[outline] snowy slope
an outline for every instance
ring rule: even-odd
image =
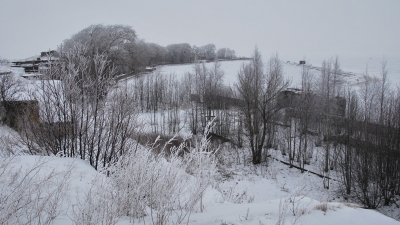
[[[320,178],[310,174],[302,174],[296,169],[291,169],[277,161],[271,161],[269,167],[254,167],[250,165],[237,164],[233,162],[227,164],[225,173],[230,175],[212,185],[215,187],[209,187],[203,197],[204,211],[196,210],[185,223],[202,225],[211,224],[255,224],[340,224],[369,225],[377,224],[394,225],[400,223],[375,211],[359,208],[358,205],[332,202],[336,195],[332,190],[323,189]],[[87,163],[78,159],[41,156],[19,156],[14,158],[7,168],[11,171],[29,171],[41,162],[41,167],[35,175],[39,180],[54,172],[53,181],[38,187],[50,190],[61,181],[68,181],[62,197],[62,204],[59,212],[53,224],[73,224],[72,220],[77,202],[85,196],[97,181],[106,181],[107,178],[97,172]],[[137,224],[152,224],[150,215],[140,221],[136,220]],[[131,219],[122,217],[118,224],[131,224]],[[6,174],[1,174],[1,181],[7,181]],[[4,166],[5,158],[1,158],[2,167]],[[4,190],[4,182],[1,182],[0,187]],[[7,132],[3,127],[2,136]],[[327,211],[321,210],[326,205]],[[170,218],[174,220],[174,214]]]
[[[255,201],[248,203],[247,200],[239,205],[229,201],[233,199],[222,200],[221,193],[210,187],[204,197],[205,207],[204,213],[197,212],[192,214],[189,220],[189,224],[255,224],[276,224],[279,219],[279,215],[283,213],[279,211],[280,206],[286,197],[290,195],[290,191],[284,190],[273,180],[259,176],[242,176],[242,180],[236,180],[237,184],[234,194],[246,191],[248,196],[253,196]],[[292,224],[295,222],[299,224],[342,224],[367,225],[380,224],[391,225],[400,224],[400,222],[396,221],[377,212],[339,203],[328,203],[328,210],[324,212],[316,208],[321,202],[308,197],[296,196],[296,207],[299,206],[296,212],[301,214],[297,217],[293,215],[290,202],[287,206],[287,211],[284,217],[286,224]],[[92,187],[92,182],[98,179],[99,174],[85,162],[78,159],[50,157],[28,156],[21,156],[14,160],[15,165],[19,166],[24,170],[31,168],[35,163],[43,160],[46,162],[40,172],[37,176],[43,176],[51,171],[55,170],[61,176],[65,176],[72,168],[72,172],[69,176],[70,182],[63,203],[62,211],[53,224],[71,224],[71,205],[80,196]],[[122,219],[119,224],[130,224],[129,219]],[[143,223],[149,224],[151,222],[148,216]],[[287,171],[283,171],[280,176],[288,176]],[[294,184],[289,183],[288,188]],[[293,183],[297,179],[291,179]],[[66,179],[66,177],[61,177],[61,179]]]
[[[349,58],[347,59],[341,59],[341,69],[349,74],[344,76],[344,78],[349,84],[356,84],[360,82],[367,69],[369,76],[379,76],[381,69],[381,63],[382,59],[373,58],[369,59]],[[250,62],[246,60],[240,61],[221,61],[221,69],[225,71],[224,82],[227,85],[233,85],[236,81],[238,72],[243,63],[247,63]],[[296,87],[300,86],[301,82],[301,67],[297,63],[299,62],[288,62],[282,59],[283,72],[286,79],[290,79],[292,81],[291,86]],[[160,66],[156,70],[164,74],[174,74],[179,78],[183,76],[188,72],[191,72],[193,68],[193,64],[187,64],[183,65],[172,65]],[[400,60],[396,59],[388,59],[387,62],[388,78],[394,86],[400,83]],[[314,60],[306,62],[311,66],[316,68],[320,67],[323,60]],[[318,76],[319,70],[314,69],[310,70]],[[211,69],[212,63],[207,63],[206,66]]]

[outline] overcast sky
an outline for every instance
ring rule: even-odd
[[[250,56],[256,44],[264,55],[270,55],[277,51],[282,59],[312,58],[338,56],[398,57],[400,53],[400,0],[339,0],[331,1],[315,0],[275,1],[263,0],[225,0],[180,0],[139,1],[129,0],[68,0],[64,1],[50,0],[21,1],[17,0],[0,0],[0,58],[17,59],[30,57],[48,49],[54,49],[67,38],[92,24],[117,24],[130,25],[137,33],[139,38],[165,46],[172,43],[187,43],[200,46],[213,42],[218,48],[227,47],[234,49],[239,56]]]

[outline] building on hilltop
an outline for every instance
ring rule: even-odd
[[[30,74],[35,73],[39,73],[40,70],[47,69],[52,62],[58,61],[60,56],[58,52],[54,50],[50,51],[44,52],[41,52],[40,56],[35,56],[22,60],[11,62],[13,63],[12,67],[20,67],[24,68],[25,73]]]

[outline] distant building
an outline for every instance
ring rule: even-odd
[[[299,61],[299,65],[305,65],[306,63],[306,61],[302,60],[303,61]]]
[[[25,73],[37,73],[40,71],[38,70],[46,69],[52,62],[60,60],[59,59],[59,53],[56,51],[52,50],[52,51],[45,52],[41,52],[41,55],[28,58],[28,59],[11,62],[13,63],[12,67],[20,67],[24,68]]]
[[[206,63],[209,61],[205,60],[195,60],[194,63]]]
[[[7,99],[3,101],[0,99],[0,118],[1,122],[10,127],[18,131],[22,130],[22,129],[28,120],[31,122],[38,123],[39,121],[39,114],[38,101],[32,98],[28,98],[26,93],[22,93],[22,91],[17,87],[15,95],[9,96],[6,92],[2,99]],[[1,71],[0,76],[7,76],[13,73],[10,71]],[[14,93],[14,91],[11,92]]]
[[[197,104],[201,104],[206,106],[207,108],[212,109],[226,109],[232,107],[243,107],[245,104],[244,100],[239,99],[220,95],[214,95],[208,94],[202,95],[194,94],[190,94],[190,101],[194,102]]]
[[[27,124],[36,124],[40,125],[44,123],[48,125],[57,124],[62,125],[71,123],[57,113],[57,108],[65,102],[64,95],[60,94],[60,96],[55,97],[50,94],[54,89],[61,93],[63,92],[63,87],[61,81],[57,80],[39,80],[31,82],[25,86],[23,91],[19,92],[14,99],[2,102],[0,102],[0,113],[2,121],[8,126],[20,132]]]
[[[0,71],[0,77],[2,75],[6,75],[11,74],[11,71]]]
[[[27,122],[39,124],[40,119],[39,112],[39,105],[37,100],[15,100],[13,101],[1,102],[2,107],[0,111],[2,115],[3,122],[8,126],[16,130],[16,131],[20,131],[23,129]]]
[[[39,73],[28,73],[26,74],[22,74],[21,76],[26,79],[31,80],[36,80],[41,79],[41,78],[43,75]]]
[[[291,112],[301,109],[304,104],[304,98],[301,96],[307,95],[308,104],[313,105],[313,110],[317,112],[323,112],[323,103],[327,102],[329,108],[329,112],[331,115],[343,117],[345,116],[346,106],[346,99],[342,97],[333,97],[328,100],[324,96],[313,93],[304,93],[299,89],[293,88],[289,88],[280,92],[278,95],[278,108],[289,108]]]

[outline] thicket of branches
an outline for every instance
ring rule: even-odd
[[[40,122],[26,118],[24,129],[22,133],[23,139],[31,153],[44,153],[48,155],[62,155],[68,157],[78,157],[89,162],[95,169],[106,167],[116,161],[119,157],[132,148],[132,141],[138,124],[134,97],[128,87],[112,88],[114,71],[112,66],[104,55],[97,54],[91,57],[85,56],[88,50],[87,46],[76,44],[73,49],[63,54],[62,59],[43,72],[45,79],[35,83],[36,87],[35,97],[40,106],[39,116]]]
[[[335,128],[341,131],[332,140],[334,148],[338,153],[338,158],[334,165],[341,173],[344,186],[344,192],[346,196],[355,197],[369,208],[377,208],[378,206],[391,204],[394,197],[400,194],[400,93],[400,89],[394,90],[390,88],[387,79],[387,72],[385,66],[385,62],[382,63],[381,80],[377,82],[366,74],[363,80],[364,81],[359,92],[346,91],[346,97],[348,102],[347,113],[347,117],[335,124]]]
[[[277,113],[281,110],[278,106],[278,94],[288,86],[288,81],[284,81],[282,66],[280,61],[278,55],[271,56],[267,66],[267,72],[264,71],[261,53],[256,48],[251,62],[247,65],[243,65],[238,74],[238,80],[237,89],[240,98],[244,100],[245,107],[241,107],[242,118],[245,129],[245,134],[248,138],[252,155],[252,160],[253,164],[258,164],[262,162],[262,156],[264,147],[271,148],[275,140],[275,126],[273,122],[277,117]]]
[[[297,164],[300,168],[304,168],[304,164],[309,164],[314,154],[314,145],[322,147],[321,173],[326,177],[333,175],[332,171],[339,172],[342,191],[345,198],[356,199],[369,208],[376,208],[380,206],[392,204],[395,196],[399,195],[400,179],[399,173],[400,159],[400,88],[393,89],[387,78],[386,61],[382,62],[380,77],[372,77],[366,72],[357,90],[343,84],[339,60],[337,59],[323,62],[320,74],[311,73],[307,66],[302,67],[302,85],[291,98],[291,102],[286,98],[286,114],[284,122],[288,128],[283,128],[280,144],[283,154],[288,154],[289,162],[293,165]],[[324,187],[329,188],[329,178],[324,178]],[[312,81],[314,77],[320,77],[316,83]]]
[[[67,205],[65,192],[68,187],[72,168],[66,173],[43,173],[45,161],[38,162],[26,171],[16,170],[12,163],[2,158],[0,169],[1,192],[0,199],[2,203],[0,209],[2,215],[0,221],[5,224],[51,224],[60,213],[68,210],[68,217],[76,224],[114,224],[127,215],[133,221],[141,220],[148,215],[152,224],[167,224],[170,220],[170,216],[174,215],[174,223],[182,223],[188,220],[191,212],[204,210],[201,200],[206,188],[213,182],[216,169],[215,152],[210,148],[206,133],[201,141],[194,142],[189,146],[186,140],[176,147],[166,149],[167,145],[176,139],[172,139],[159,151],[155,150],[159,144],[157,140],[151,145],[142,145],[138,143],[138,134],[141,130],[141,124],[137,117],[139,111],[160,112],[165,106],[167,111],[178,109],[180,101],[186,102],[180,92],[173,91],[179,89],[179,83],[171,77],[165,78],[158,74],[142,80],[138,78],[138,83],[142,82],[148,86],[142,88],[148,98],[140,99],[140,88],[136,85],[129,87],[123,82],[115,84],[113,67],[105,54],[88,55],[89,48],[77,42],[71,50],[63,52],[60,60],[43,72],[44,79],[33,83],[34,88],[33,97],[39,102],[39,121],[23,118],[24,127],[20,132],[22,142],[27,146],[29,153],[36,154],[56,155],[62,157],[75,157],[86,161],[103,175],[94,180],[91,188],[79,190],[79,198]],[[212,128],[203,127],[206,132]]]
[[[132,89],[137,108],[140,112],[148,114],[152,125],[152,132],[156,134],[173,135],[184,127],[189,127],[193,134],[202,133],[205,127],[209,121],[214,120],[215,124],[213,132],[219,135],[227,136],[231,134],[230,127],[232,124],[232,115],[228,103],[223,100],[229,98],[232,100],[233,93],[230,88],[223,85],[223,79],[224,73],[220,66],[220,62],[216,61],[211,66],[201,63],[194,64],[192,70],[179,79],[173,74],[165,75],[157,72],[137,77],[129,81]]]

